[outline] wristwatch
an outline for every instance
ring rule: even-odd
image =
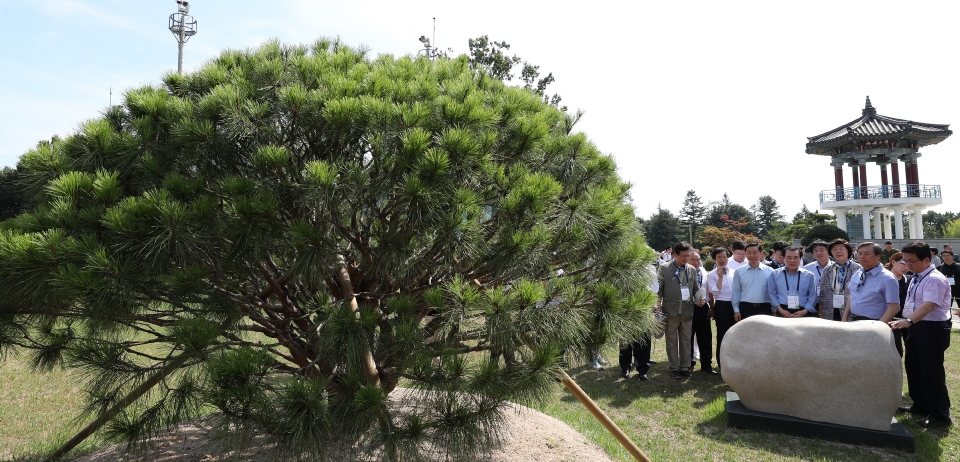
[[[909,318],[903,318],[907,321],[912,325],[914,322],[913,320],[908,317]]]

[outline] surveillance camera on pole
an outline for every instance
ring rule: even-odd
[[[436,58],[438,54],[437,51],[431,43],[432,43],[431,39],[421,35],[418,40],[424,45],[424,49],[418,51],[418,54],[423,52],[428,59],[432,60]],[[436,19],[437,18],[433,18],[434,39],[435,39]]]
[[[179,53],[178,62],[178,73],[183,74],[184,50],[184,46],[191,36],[196,35],[196,21],[189,14],[189,2],[184,0],[177,0],[178,7],[178,11],[169,17],[169,29],[174,35],[178,42]]]

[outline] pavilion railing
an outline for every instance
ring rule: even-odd
[[[820,193],[820,203],[848,200],[867,199],[881,199],[906,197],[911,198],[941,198],[941,185],[903,184],[895,185],[869,186],[846,188],[840,188],[825,190]]]

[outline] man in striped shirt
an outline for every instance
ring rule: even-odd
[[[911,407],[902,406],[900,410],[924,416],[916,424],[925,427],[946,427],[953,424],[949,413],[950,401],[945,381],[944,354],[950,343],[951,320],[950,305],[950,288],[947,279],[931,265],[932,254],[929,245],[923,242],[914,242],[902,249],[903,259],[915,276],[909,285],[903,312],[904,319],[889,322],[892,329],[909,329],[905,349],[905,366],[910,396],[914,403]]]

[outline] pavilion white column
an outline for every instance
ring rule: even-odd
[[[896,239],[905,239],[904,235],[903,224],[904,226],[903,217],[903,208],[896,208],[894,211],[894,220],[896,224]]]
[[[846,232],[847,230],[847,217],[846,215],[847,209],[839,210],[834,209],[834,213],[837,221],[837,227],[841,229]]]
[[[874,221],[874,232],[873,237],[876,241],[882,239],[882,221],[883,223],[882,215],[879,209],[878,209],[873,212],[874,218],[873,223]]]
[[[914,213],[917,226],[918,235],[917,239],[924,239],[924,235],[922,221],[922,210],[918,210]]]
[[[916,227],[914,218],[915,218],[915,211],[907,211],[907,223],[909,224],[909,228],[908,239],[917,239]]]
[[[861,209],[863,234],[862,240],[867,240],[871,239],[870,220],[870,212],[865,209]]]
[[[890,211],[884,210],[882,214],[880,214],[880,219],[883,223],[883,237],[880,239],[891,239],[892,235],[890,232]]]

